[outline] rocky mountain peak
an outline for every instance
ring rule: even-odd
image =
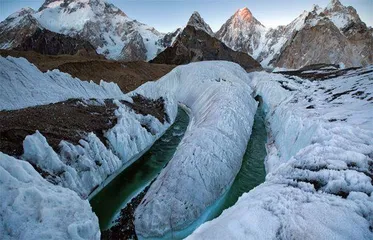
[[[322,10],[322,9],[319,5],[315,4],[314,4],[312,8],[312,11],[310,12],[318,13],[319,14]]]
[[[253,15],[251,11],[246,7],[245,7],[236,11],[234,15],[231,18],[233,22],[237,27],[240,25],[250,25],[254,24],[255,25],[259,25],[262,27],[264,27]]]
[[[35,12],[35,10],[31,8],[23,8],[18,11],[14,13],[9,16],[8,17],[5,21],[10,21],[14,19],[28,15],[36,13]]]
[[[246,7],[243,8],[238,10],[237,10],[235,14],[233,15],[236,17],[238,17],[246,21],[251,21],[253,18],[253,16],[250,10]]]
[[[343,4],[338,0],[331,0],[327,7],[325,8],[329,10],[337,11],[344,8]]]
[[[204,20],[196,10],[191,16],[188,21],[187,26],[192,26],[197,29],[199,30],[203,30],[204,31],[212,36],[215,35],[210,27]]]
[[[87,12],[92,12],[97,15],[102,15],[115,14],[123,16],[127,16],[120,9],[109,3],[105,0],[46,0],[43,5],[39,8],[39,12],[47,11],[49,9],[54,9],[58,8],[67,13],[71,13],[75,12],[79,10],[84,10]]]

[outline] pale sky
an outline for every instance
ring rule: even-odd
[[[185,25],[193,11],[198,11],[201,15],[214,31],[217,31],[226,20],[239,8],[248,7],[256,18],[264,25],[268,27],[275,27],[279,25],[285,25],[291,22],[305,10],[311,10],[314,3],[324,8],[328,4],[330,0],[237,0],[107,0],[118,7],[130,17],[148,25],[155,27],[159,32],[170,32],[177,28]],[[31,7],[37,10],[42,4],[44,0],[0,0],[0,21],[4,20],[9,15],[23,7]],[[369,26],[373,26],[373,0],[340,0],[342,4],[354,6],[363,21]]]

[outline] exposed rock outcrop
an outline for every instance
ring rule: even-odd
[[[53,55],[67,54],[72,55],[76,54],[83,55],[88,55],[97,56],[95,49],[89,42],[83,40],[52,32],[48,30],[44,29],[37,28],[33,34],[23,39],[23,41],[14,49],[22,51],[34,51],[42,54]]]
[[[193,62],[211,60],[222,60],[231,61],[240,64],[245,70],[249,71],[261,69],[260,64],[247,54],[235,51],[231,49],[217,39],[211,36],[205,31],[196,29],[191,26],[186,26],[181,34],[177,38],[174,44],[170,47],[169,47],[157,56],[152,62],[155,63],[174,64],[178,65]]]

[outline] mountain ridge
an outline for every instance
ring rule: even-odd
[[[341,62],[348,67],[365,65],[373,63],[372,49],[373,41],[373,29],[365,24],[360,18],[356,10],[350,6],[346,7],[339,0],[332,0],[324,9],[315,4],[310,11],[305,11],[290,23],[286,25],[273,28],[267,28],[257,19],[247,7],[238,9],[215,34],[197,11],[192,14],[186,26],[190,25],[217,38],[233,50],[247,53],[266,67],[300,68],[306,64],[323,63],[339,64]],[[172,46],[183,28],[179,28],[174,32],[164,34],[151,27],[130,18],[120,9],[104,0],[46,0],[37,11],[27,8],[10,15],[7,19],[0,23],[0,49],[13,49],[19,46],[28,37],[34,34],[37,29],[46,29],[50,31],[87,41],[95,47],[97,53],[104,55],[107,59],[136,61],[140,60],[148,61],[154,58],[167,47]],[[314,44],[299,46],[300,40],[296,41],[297,36],[306,36],[305,31],[316,35]],[[324,37],[327,32],[330,38],[338,38],[334,46],[329,44],[327,48],[315,43]],[[303,47],[307,49],[316,47],[317,54],[306,54],[306,58],[298,58],[293,55],[302,54]],[[329,27],[325,29],[325,23],[329,21]],[[328,51],[330,54],[321,54]],[[292,46],[297,42],[298,46]],[[337,33],[337,28],[341,34]]]
[[[265,67],[274,67],[297,68],[303,67],[307,64],[321,63],[328,63],[337,64],[341,62],[345,65],[351,67],[365,65],[373,63],[372,50],[373,39],[372,30],[362,21],[354,8],[350,6],[346,7],[337,0],[332,0],[327,7],[323,9],[316,5],[314,5],[311,11],[305,11],[289,24],[275,28],[265,28],[251,13],[250,18],[257,21],[240,21],[239,10],[224,24],[216,34],[217,37],[234,50],[242,51],[251,55]],[[321,29],[325,22],[330,20],[329,30],[336,31],[332,24],[341,32],[341,36],[337,33],[327,35],[330,37],[339,37],[337,45],[342,48],[337,48],[329,43],[328,48],[323,48],[319,45],[311,46],[307,46],[303,45],[303,49],[311,49],[316,46],[318,53],[312,57],[310,53],[303,61],[292,59],[292,55],[301,54],[300,48],[296,47],[292,49],[298,51],[286,54],[282,53],[292,43],[298,32],[311,27],[315,27]],[[317,34],[318,38],[323,38],[323,32],[311,31],[312,34]],[[345,47],[349,49],[343,54],[336,56],[332,52],[343,52]],[[326,51],[331,53],[328,55],[322,55]],[[286,56],[288,60],[282,59]],[[237,24],[238,21],[241,25]]]

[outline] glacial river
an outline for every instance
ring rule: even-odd
[[[100,229],[104,230],[110,227],[112,223],[118,216],[121,210],[130,200],[144,189],[152,180],[156,178],[159,173],[172,157],[187,128],[189,122],[189,118],[186,112],[180,108],[174,123],[165,133],[162,137],[158,139],[146,153],[136,161],[124,170],[90,200],[90,203],[95,213],[99,219]]]
[[[181,109],[179,109],[178,115],[173,125],[166,132],[145,154],[116,177],[96,195],[90,201],[92,207],[99,219],[101,229],[104,230],[110,227],[114,219],[118,218],[120,210],[135,196],[141,192],[152,180],[154,180],[163,168],[172,157],[188,126],[189,118],[187,114]],[[165,235],[162,239],[180,239],[185,237],[192,233],[195,229],[203,223],[219,216],[223,210],[233,205],[242,194],[249,191],[264,181],[266,173],[265,174],[264,160],[266,156],[265,144],[267,140],[267,135],[264,118],[265,115],[261,107],[258,107],[253,126],[251,137],[248,143],[246,152],[244,156],[242,166],[231,187],[222,197],[209,207],[205,211],[202,216],[186,229],[176,232],[171,232]]]

